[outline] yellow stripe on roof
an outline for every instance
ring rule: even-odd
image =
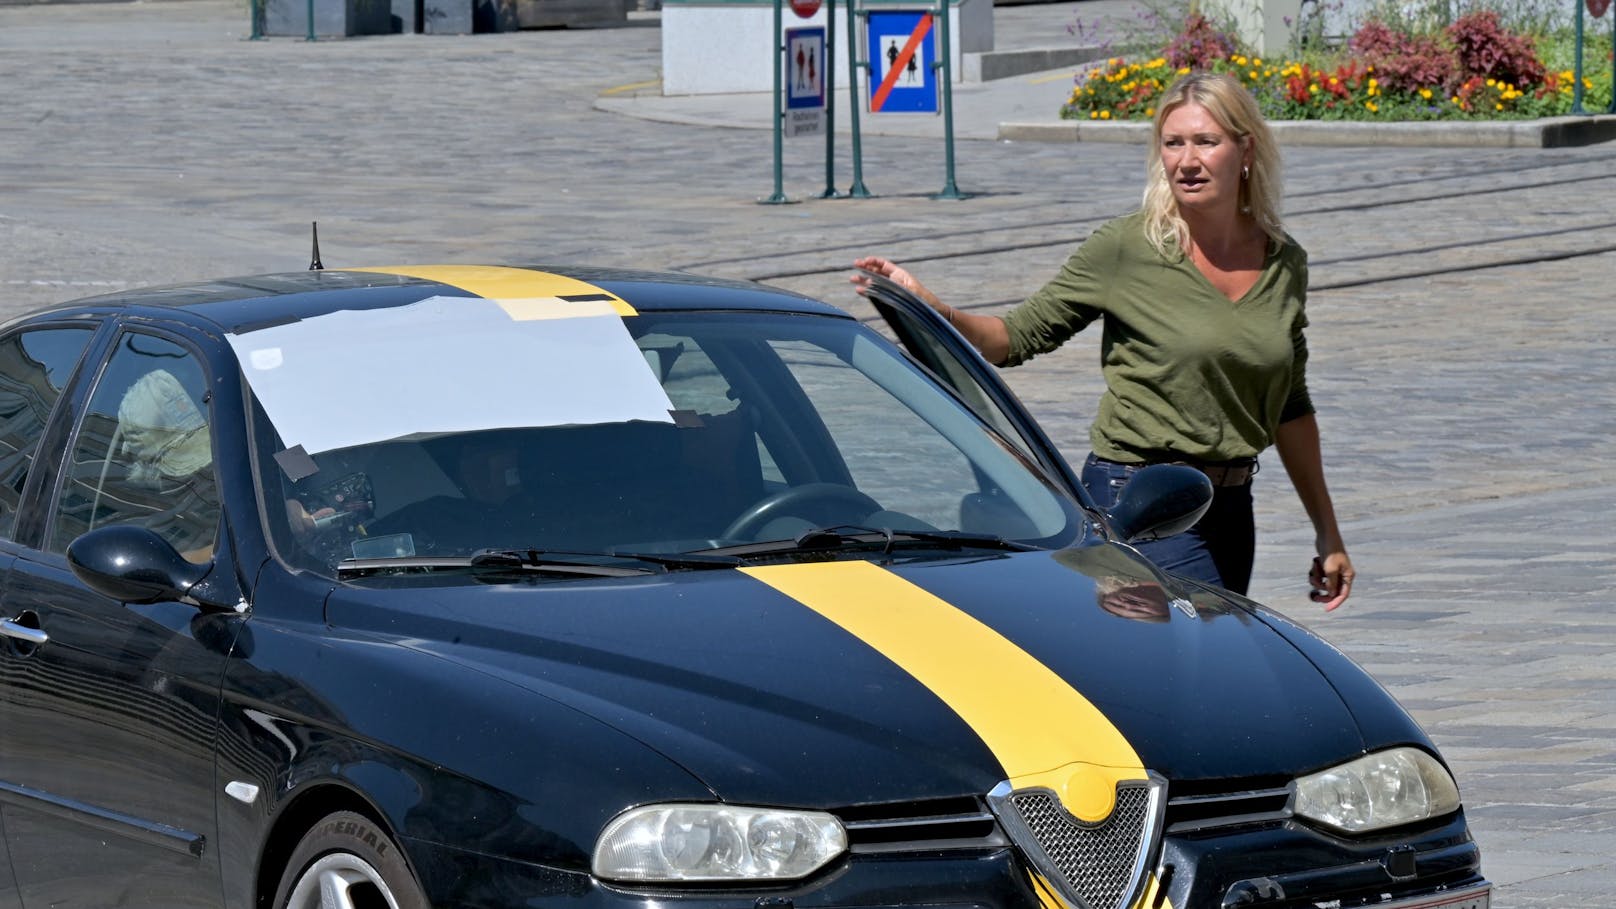
[[[618,314],[625,317],[637,315],[637,311],[624,300],[592,284],[563,275],[528,269],[494,266],[429,265],[422,266],[377,267],[342,269],[346,271],[380,273],[416,278],[458,288],[487,299],[504,300],[522,300],[594,296],[603,297]]]
[[[1111,815],[1118,781],[1148,779],[1139,757],[1118,729],[1095,706],[1056,673],[996,631],[951,604],[883,568],[862,560],[746,568],[740,570],[829,619],[890,659],[944,701],[976,732],[1002,765],[1013,788],[1048,787],[1076,817],[1095,823]]]

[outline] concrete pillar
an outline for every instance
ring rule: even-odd
[[[1282,55],[1290,46],[1302,15],[1303,0],[1201,0],[1203,8],[1214,21],[1226,19],[1235,23],[1238,36],[1247,45],[1265,57]],[[1313,5],[1314,0],[1308,0],[1309,6]]]

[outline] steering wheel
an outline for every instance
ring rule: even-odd
[[[771,520],[787,514],[837,514],[838,510],[858,509],[859,517],[881,510],[882,505],[868,495],[850,486],[825,482],[817,482],[784,488],[767,495],[747,508],[729,524],[722,534],[723,538],[751,539]]]

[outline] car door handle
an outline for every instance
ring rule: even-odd
[[[49,636],[41,629],[28,627],[10,619],[0,620],[0,636],[16,639],[35,645],[43,645],[49,642]]]

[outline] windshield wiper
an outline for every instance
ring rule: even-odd
[[[378,574],[458,570],[482,573],[498,572],[517,573],[533,572],[574,577],[625,577],[646,575],[656,571],[720,569],[734,568],[746,564],[739,557],[717,554],[669,554],[611,551],[587,552],[528,549],[481,550],[469,557],[398,557],[342,560],[337,566],[338,578],[358,577]],[[648,563],[658,568],[630,564],[618,564],[626,561]]]
[[[346,559],[336,565],[338,579],[384,574],[445,571],[467,571],[477,573],[538,573],[576,577],[630,577],[652,573],[654,569],[641,566],[604,564],[599,562],[551,558],[538,551],[514,552],[482,552],[469,557],[401,557]]]
[[[951,549],[990,549],[1004,551],[1033,551],[1038,547],[994,535],[960,531],[899,530],[852,525],[835,525],[806,530],[793,538],[727,546],[697,551],[690,554],[741,557],[836,550],[879,549],[884,555],[900,544],[934,544]]]

